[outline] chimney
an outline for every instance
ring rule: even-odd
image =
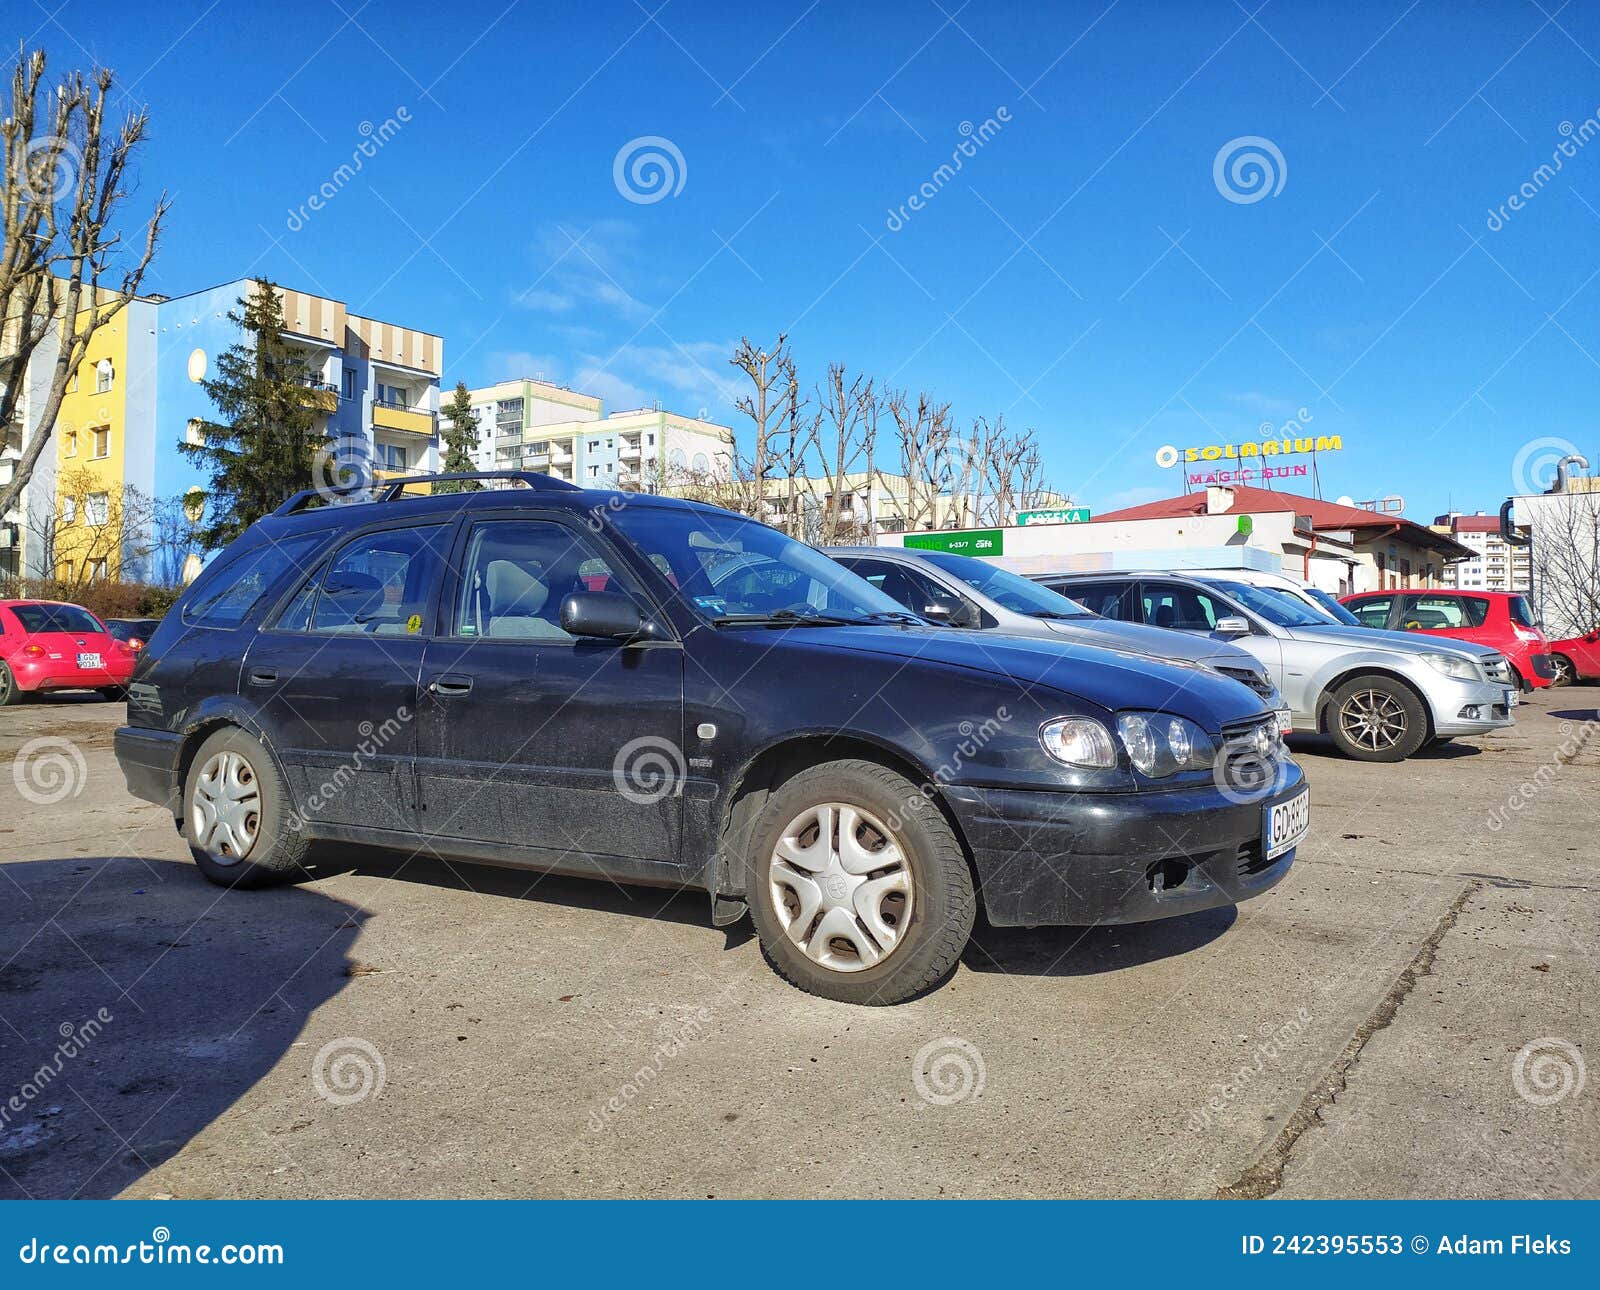
[[[1216,485],[1208,485],[1206,491],[1206,513],[1214,515],[1227,513],[1231,510],[1234,499],[1234,494],[1232,488]]]

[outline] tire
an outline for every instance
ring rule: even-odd
[[[748,902],[764,955],[778,975],[806,992],[842,1002],[876,1006],[895,1004],[918,995],[941,981],[955,966],[970,937],[977,908],[972,879],[961,844],[938,806],[902,775],[873,762],[846,760],[817,765],[799,772],[771,793],[752,832]],[[845,847],[840,826],[848,824],[853,811],[857,822]],[[822,935],[831,920],[838,934]],[[776,854],[787,837],[786,857]],[[863,898],[862,891],[870,884],[877,889]],[[823,846],[824,827],[831,841]]]
[[[1576,668],[1572,660],[1566,656],[1558,654],[1551,654],[1550,660],[1554,673],[1551,683],[1552,688],[1574,685],[1578,679]]]
[[[1419,696],[1402,682],[1378,674],[1352,678],[1335,691],[1328,708],[1327,730],[1339,750],[1352,759],[1371,762],[1399,762],[1411,756],[1430,739],[1428,711]]]
[[[1512,667],[1513,680],[1520,694],[1525,696],[1533,693],[1534,688],[1529,680],[1517,668]]]
[[[13,674],[4,662],[0,662],[0,707],[19,705],[26,702],[27,694],[17,685]]]
[[[186,777],[183,799],[183,832],[197,866],[209,881],[227,888],[259,888],[301,876],[308,843],[303,831],[291,826],[290,797],[274,758],[262,743],[237,727],[226,727],[211,734],[195,754]],[[234,808],[207,833],[204,801]]]

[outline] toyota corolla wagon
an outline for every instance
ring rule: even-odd
[[[790,982],[819,995],[862,1004],[890,1004],[931,988],[955,968],[980,905],[995,925],[1126,923],[1185,914],[1254,897],[1285,877],[1310,820],[1304,775],[1282,749],[1275,715],[1250,689],[1203,669],[1043,641],[966,638],[926,622],[822,554],[756,521],[709,506],[650,496],[580,490],[540,474],[475,476],[521,486],[408,499],[397,482],[362,504],[317,506],[304,494],[255,525],[212,562],[161,623],[138,658],[115,751],[134,794],[169,805],[203,875],[224,886],[251,887],[300,875],[313,840],[375,844],[466,860],[704,891],[715,924],[751,917],[769,963]]]

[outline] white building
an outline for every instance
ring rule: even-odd
[[[1499,518],[1480,512],[1470,515],[1453,512],[1437,517],[1431,528],[1437,532],[1447,534],[1473,552],[1471,558],[1446,566],[1442,585],[1461,589],[1512,592],[1528,591],[1531,578],[1531,567],[1528,547],[1509,544],[1501,537]]]

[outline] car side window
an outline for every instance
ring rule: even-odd
[[[452,615],[451,634],[462,638],[559,642],[576,640],[560,627],[560,606],[568,595],[594,591],[621,592],[645,607],[631,580],[622,575],[585,534],[555,522],[502,520],[481,522],[472,528],[461,570],[460,585]]]
[[[1393,600],[1392,596],[1378,596],[1357,601],[1347,606],[1363,627],[1382,629],[1387,626],[1390,610]]]
[[[1474,626],[1469,615],[1466,598],[1440,595],[1408,596],[1403,603],[1401,625],[1404,630],[1456,630]]]
[[[182,621],[191,626],[234,628],[242,623],[271,589],[293,572],[302,572],[324,539],[321,535],[312,534],[275,541],[271,540],[254,549],[203,572],[183,600]]]
[[[353,539],[334,556],[317,585],[314,599],[308,599],[303,588],[280,619],[280,625],[293,629],[309,613],[308,630],[315,633],[418,636],[425,633],[427,607],[442,566],[441,549],[450,531],[448,524],[379,530]]]
[[[1085,583],[1073,582],[1051,585],[1053,589],[1077,602],[1090,612],[1108,618],[1123,621],[1135,621],[1132,583],[1098,582]]]
[[[1145,583],[1142,595],[1144,622],[1150,625],[1177,630],[1211,632],[1222,617],[1234,616],[1207,593],[1179,584]]]
[[[974,605],[963,597],[941,585],[921,572],[894,562],[870,558],[843,560],[853,572],[914,613],[949,618],[972,614],[975,623]]]

